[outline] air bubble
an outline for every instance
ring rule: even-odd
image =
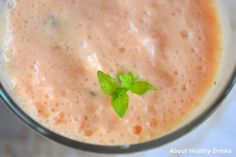
[[[126,51],[124,47],[120,47],[119,50],[119,52],[124,53]]]
[[[178,71],[176,69],[174,72],[174,75],[178,76]]]
[[[89,117],[85,116],[82,118],[87,121],[89,119],[87,118]]]
[[[202,61],[204,59],[201,57],[199,57],[199,61]]]
[[[182,91],[186,91],[187,89],[187,85],[185,83],[182,87]]]
[[[192,48],[191,51],[192,53],[196,53],[197,52],[196,48]]]
[[[70,116],[68,116],[68,114],[66,114],[66,116],[65,115],[63,112],[60,112],[56,118],[56,119],[55,118],[57,124],[61,124],[66,122],[66,119],[69,119],[70,118]],[[65,117],[67,117],[65,118]]]
[[[139,21],[141,24],[145,23],[145,21],[142,17]]]
[[[117,62],[115,63],[116,67],[119,67],[121,65]]]
[[[111,68],[109,71],[112,73],[115,71]]]
[[[180,34],[182,38],[189,38],[189,32],[187,31],[181,31]]]
[[[114,143],[115,141],[116,140],[112,139],[111,138],[110,143]]]
[[[88,33],[87,38],[90,40],[92,40],[92,36],[89,34]]]
[[[74,117],[74,121],[77,122],[81,121],[80,120],[79,117]]]
[[[156,119],[154,118],[153,118],[149,121],[149,125],[152,127],[157,127],[158,123]]]
[[[90,79],[86,78],[85,77],[84,82],[88,82],[89,80]]]
[[[201,70],[202,72],[203,68],[202,66],[198,66],[197,68],[200,72]]]
[[[145,10],[144,13],[144,15],[149,16],[151,15],[151,11],[149,10]]]
[[[56,112],[56,108],[53,107],[49,110],[54,113]]]
[[[168,110],[168,113],[173,117],[174,116],[174,112],[172,110]]]
[[[198,40],[201,41],[202,39],[201,35],[200,37],[199,35]]]
[[[140,116],[136,117],[137,121],[140,121],[140,117],[138,117]]]
[[[97,87],[97,83],[95,81],[93,84],[94,87]]]

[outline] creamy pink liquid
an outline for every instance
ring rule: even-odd
[[[50,129],[69,138],[90,143],[114,145],[136,143],[153,139],[166,133],[177,126],[182,120],[190,115],[204,97],[214,81],[220,49],[220,28],[214,3],[210,0],[206,1],[200,0],[109,0],[16,0],[16,4],[10,13],[10,17],[13,34],[13,40],[7,54],[9,60],[6,64],[6,70],[14,85],[14,95],[21,100],[20,105],[31,117]],[[111,105],[110,97],[104,94],[100,88],[96,74],[99,69],[114,75],[121,71],[127,72],[131,71],[137,74],[157,87],[158,92],[149,92],[142,96],[129,94],[130,100],[128,112],[123,119],[118,117]]]

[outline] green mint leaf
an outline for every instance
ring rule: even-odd
[[[134,81],[140,80],[139,76],[131,72],[127,73],[130,75],[132,75]]]
[[[151,84],[146,81],[140,80],[142,81],[137,81],[133,83],[130,89],[132,93],[139,94],[137,95],[142,95],[148,91],[149,90],[156,90],[156,88]]]
[[[112,105],[117,114],[122,118],[123,118],[128,109],[129,97],[128,97],[126,89],[122,88],[118,88],[114,94],[113,92],[112,99]]]
[[[116,113],[122,118],[123,118],[128,109],[129,98],[127,92],[130,91],[135,94],[142,95],[148,91],[149,90],[156,90],[156,88],[151,84],[144,80],[140,80],[140,79],[137,75],[132,73],[133,72],[123,73],[125,72],[118,73],[117,78],[118,76],[119,81],[115,78],[111,77],[110,75],[105,73],[101,71],[97,71],[97,75],[101,88],[105,94],[106,94],[112,97],[112,106]],[[97,93],[90,92],[91,95],[95,95]]]
[[[116,80],[116,79],[105,73],[101,71],[99,71],[98,70],[97,75],[101,88],[105,94],[110,95],[108,96],[112,96],[112,95],[120,85],[119,84]]]
[[[134,77],[132,73],[131,72],[127,73],[121,72],[122,73],[118,73],[118,77],[122,85],[125,89],[129,90],[132,85],[134,81]]]

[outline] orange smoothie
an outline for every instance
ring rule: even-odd
[[[96,144],[111,145],[138,143],[151,140],[164,135],[175,128],[185,119],[189,117],[200,104],[214,82],[217,70],[219,57],[221,52],[221,30],[215,2],[211,0],[111,0],[17,0],[9,13],[10,25],[12,33],[12,40],[4,54],[6,58],[4,65],[6,73],[10,79],[16,100],[21,108],[35,120],[51,130],[59,134],[75,140]],[[129,93],[129,108],[124,118],[120,118],[115,112],[111,104],[111,98],[104,94],[100,87],[97,76],[98,69],[113,75],[121,71],[125,72],[132,71],[155,86],[157,91],[148,92],[141,96]]]

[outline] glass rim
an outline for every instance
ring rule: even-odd
[[[159,147],[163,145],[171,142],[179,138],[188,133],[196,127],[198,126],[204,121],[219,107],[222,102],[226,97],[233,87],[236,81],[236,66],[235,66],[232,73],[223,90],[213,103],[199,115],[183,126],[172,132],[168,134],[158,138],[146,142],[134,144],[126,145],[119,145],[115,146],[103,145],[92,144],[74,140],[61,135],[46,128],[39,123],[34,120],[19,107],[12,99],[6,91],[0,81],[0,96],[1,98],[12,112],[13,112],[26,124],[31,128],[40,134],[54,141],[67,146],[80,150],[94,153],[111,154],[116,154],[133,153],[147,150]]]

